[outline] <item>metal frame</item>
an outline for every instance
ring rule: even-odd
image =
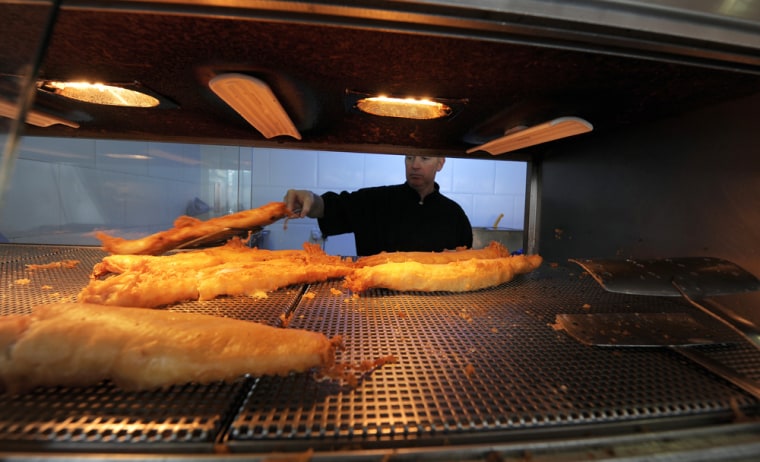
[[[455,0],[356,1],[351,3],[330,1],[271,1],[205,0],[194,2],[179,0],[115,0],[111,1],[63,0],[62,8],[95,10],[106,9],[155,13],[205,15],[376,28],[428,34],[439,34],[518,43],[666,61],[749,72],[760,72],[760,8],[749,4],[745,10],[729,15],[721,9],[724,2],[703,0],[690,3],[687,9],[674,0],[665,2],[606,0],[569,1],[527,0],[512,1],[486,0],[461,1]]]

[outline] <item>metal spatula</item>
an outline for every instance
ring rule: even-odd
[[[259,232],[264,228],[261,227],[254,227],[249,229],[231,228],[222,228],[218,230],[182,243],[178,245],[173,246],[172,250],[194,249],[199,248],[211,247],[223,244],[233,237],[249,238],[251,234]]]
[[[680,297],[685,292],[690,298],[695,299],[718,295],[750,292],[760,290],[760,280],[753,275],[734,263],[726,260],[709,257],[684,257],[678,258],[636,260],[632,259],[570,259],[569,261],[578,264],[590,274],[606,290],[610,292],[643,295]]]
[[[679,258],[639,260],[627,259],[569,259],[584,269],[607,291],[625,294],[682,297],[691,305],[732,330],[760,349],[760,336],[754,326],[730,320],[695,301],[711,296],[751,292],[760,290],[760,281],[752,274],[730,261],[709,257],[687,257]]]
[[[588,345],[615,347],[653,347],[703,345],[731,343],[726,339],[718,337],[714,331],[704,326],[688,313],[589,313],[587,314],[559,314],[555,317],[559,327],[581,342]]]
[[[669,348],[717,375],[729,381],[760,400],[760,385],[733,369],[713,360],[699,351],[698,346],[732,342],[726,338],[721,338],[712,330],[702,325],[688,313],[594,313],[592,314],[557,314],[555,328],[561,329],[583,344],[611,348],[632,347]]]

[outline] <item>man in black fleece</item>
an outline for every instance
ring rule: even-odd
[[[473,238],[471,225],[465,213],[457,203],[441,194],[434,178],[446,162],[444,157],[405,156],[406,182],[398,185],[365,188],[352,192],[329,192],[319,195],[307,190],[288,190],[284,199],[289,209],[303,217],[317,218],[322,235],[327,236],[353,232],[358,256],[372,255],[384,251],[439,251],[461,247],[471,247]]]

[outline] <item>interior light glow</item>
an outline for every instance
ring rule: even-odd
[[[118,86],[100,83],[78,82],[50,81],[46,81],[39,84],[39,88],[61,96],[89,103],[104,105],[145,108],[158,106],[160,102],[157,98],[142,92],[125,88]]]
[[[375,96],[359,99],[356,103],[356,107],[363,112],[384,117],[391,117],[415,119],[435,119],[447,116],[451,114],[452,108],[445,104],[425,98],[401,98],[382,96]]]

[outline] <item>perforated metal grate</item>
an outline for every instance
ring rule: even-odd
[[[569,269],[546,269],[497,288],[464,294],[434,293],[401,294],[377,289],[357,299],[340,290],[339,281],[310,288],[317,297],[301,300],[293,326],[345,336],[346,350],[339,359],[350,362],[393,355],[399,360],[374,371],[356,389],[330,388],[303,377],[284,388],[276,381],[260,380],[232,426],[230,444],[243,450],[252,447],[283,449],[294,446],[339,448],[361,443],[363,447],[479,440],[489,435],[502,441],[523,430],[545,429],[566,430],[585,425],[633,423],[664,419],[731,414],[735,408],[754,409],[756,401],[733,386],[664,349],[606,349],[584,346],[551,326],[557,313],[688,310],[671,299],[629,296],[605,293],[592,279]],[[745,372],[760,367],[760,356],[751,346],[738,344],[724,347],[743,359],[736,367]]]
[[[32,307],[38,304],[76,301],[77,294],[86,286],[95,264],[99,263],[107,254],[98,248],[89,247],[34,246],[20,245],[0,245],[0,315],[30,312]],[[279,315],[295,306],[302,293],[302,287],[295,286],[272,293],[268,298],[258,299],[247,297],[221,297],[213,300],[185,302],[167,308],[176,311],[195,312],[275,324],[280,323]],[[45,265],[64,261],[73,260],[78,262],[77,266],[30,270],[27,265]]]
[[[146,392],[123,392],[107,382],[89,387],[39,388],[23,395],[0,394],[0,445],[10,448],[57,450],[103,450],[130,451],[153,450],[188,452],[212,452],[217,439],[223,434],[234,410],[238,407],[250,389],[253,379],[242,377],[234,383],[218,383],[204,386],[193,384]],[[0,315],[27,313],[37,304],[75,301],[78,293],[87,283],[94,265],[106,255],[102,250],[90,247],[76,247],[0,245]],[[295,305],[302,291],[302,287],[292,287],[272,293],[268,298],[230,297],[206,301],[187,302],[163,309],[203,313],[276,325],[280,323],[280,315]],[[80,261],[74,268],[54,268],[29,271],[26,264],[42,265],[70,259]]]
[[[757,411],[758,401],[731,384],[675,354],[659,349],[607,349],[584,346],[551,326],[557,313],[689,311],[698,320],[701,316],[679,300],[608,293],[577,269],[548,267],[496,288],[462,294],[438,293],[399,293],[378,289],[354,298],[338,281],[277,291],[265,299],[234,297],[176,305],[170,308],[277,324],[282,313],[292,311],[290,326],[344,337],[346,349],[338,354],[339,361],[355,363],[392,355],[398,360],[364,375],[355,389],[333,381],[318,381],[311,373],[280,377],[243,378],[231,384],[188,385],[141,393],[121,392],[107,382],[93,387],[40,389],[20,396],[0,395],[0,445],[40,450],[178,451],[211,451],[221,443],[234,452],[307,449],[396,447],[463,442],[501,442],[540,430],[565,434],[613,425],[635,428],[661,422],[719,421],[732,418],[737,410],[751,415]],[[0,315],[27,311],[34,304],[75,297],[87,281],[93,265],[105,255],[99,249],[0,245]],[[760,352],[726,333],[736,344],[704,348],[704,352],[753,378],[760,374]],[[75,269],[57,268],[28,273],[25,264],[42,264],[67,259],[82,261]],[[28,284],[15,283],[26,276]]]
[[[100,249],[81,247],[15,245],[0,245],[0,315],[15,313],[28,313],[33,305],[48,303],[67,302],[74,301],[78,293],[87,283],[94,264],[100,261],[105,254]],[[71,259],[80,262],[73,268],[62,267],[34,270],[29,270],[26,265],[45,265]]]
[[[18,396],[0,396],[2,415],[0,419],[0,444],[7,449],[84,450],[149,450],[159,445],[177,452],[208,452],[226,423],[230,407],[241,400],[250,385],[250,379],[242,378],[231,384],[220,383],[202,386],[191,384],[163,390],[140,392],[123,392],[107,382],[89,387],[71,387],[40,388]]]

